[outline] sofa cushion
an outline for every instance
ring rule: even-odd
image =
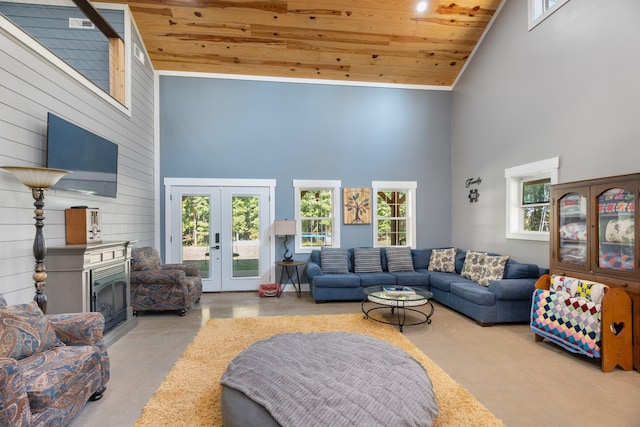
[[[446,249],[433,249],[431,255],[429,263],[428,270],[438,272],[455,273],[456,269],[455,267],[456,255],[457,248],[448,248]]]
[[[335,248],[321,247],[321,269],[324,274],[344,274],[349,273],[348,262],[349,254],[348,249],[340,248]]]
[[[397,272],[391,273],[395,276],[396,284],[399,285],[413,287],[417,287],[426,288],[429,283],[429,277],[427,274],[415,271],[413,272]]]
[[[7,357],[19,360],[49,349],[55,346],[63,346],[64,344],[57,337],[54,329],[36,303],[32,301],[27,304],[0,307],[0,357]]]
[[[496,302],[495,294],[486,289],[485,287],[472,282],[455,282],[451,284],[451,294],[456,295],[461,298],[469,301],[475,304],[485,306],[493,306]]]
[[[423,269],[428,269],[428,267],[432,251],[431,249],[412,249],[412,254],[413,266],[414,270]]]
[[[354,251],[354,272],[359,273],[371,273],[382,272],[380,252],[380,248],[356,248]]]
[[[320,253],[321,251],[317,249],[315,249],[311,251],[310,258],[309,260],[319,266],[321,265],[321,257]]]
[[[396,285],[396,278],[393,274],[385,272],[373,273],[368,273],[354,273],[359,277],[361,282],[359,286],[366,287],[380,285]]]
[[[68,346],[66,347],[57,347],[50,350],[33,355],[18,362],[21,370],[32,412],[39,412],[60,404],[59,397],[74,387],[78,390],[75,395],[82,394],[87,386],[86,375],[94,375],[93,382],[101,382],[100,356],[95,346]],[[94,386],[90,390],[98,388]],[[90,397],[90,393],[86,398]]]
[[[458,248],[456,252],[455,263],[455,273],[460,274],[462,270],[466,256],[466,251],[459,249]]]
[[[387,259],[388,267],[388,272],[393,272],[414,271],[412,258],[411,249],[407,247],[386,247],[385,250]]]
[[[131,258],[131,269],[135,271],[151,270],[155,270],[159,268],[161,264],[161,259],[159,253],[155,248],[149,247],[142,247],[140,248],[133,248]]]
[[[510,256],[494,256],[486,255],[484,265],[482,276],[478,281],[479,285],[488,286],[490,281],[495,280],[499,280],[503,278],[504,274],[505,266]]]
[[[157,285],[164,285],[181,286],[187,278],[187,276],[185,272],[181,270],[144,270],[140,271],[131,271],[130,276],[130,280],[132,284]]]
[[[535,264],[521,263],[516,261],[512,259],[509,259],[506,265],[504,275],[505,280],[506,279],[537,278],[540,276],[540,271],[539,267]]]
[[[353,273],[346,274],[331,274],[316,276],[313,279],[313,287],[334,288],[355,288],[360,287],[361,279],[357,274]]]
[[[484,260],[488,253],[482,252],[467,251],[466,254],[464,264],[461,273],[461,277],[469,279],[473,281],[478,282],[482,276],[484,269]]]
[[[493,281],[488,285],[488,290],[496,295],[496,300],[523,300],[530,301],[535,287],[536,279],[528,278],[530,279],[502,279],[497,281]]]
[[[429,283],[432,288],[436,288],[446,292],[450,292],[450,287],[452,283],[457,282],[464,282],[475,283],[458,275],[449,273],[434,272],[430,272],[428,276],[429,278]]]

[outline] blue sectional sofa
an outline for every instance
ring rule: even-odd
[[[382,272],[354,272],[354,249],[348,249],[348,272],[336,273],[323,272],[320,250],[313,250],[307,263],[306,270],[312,295],[317,302],[344,300],[364,300],[363,288],[376,285],[400,285],[430,290],[433,294],[433,300],[472,318],[478,323],[484,326],[500,323],[529,321],[532,296],[536,279],[549,271],[534,264],[523,263],[510,259],[506,262],[502,279],[490,280],[487,287],[461,276],[467,252],[458,248],[455,253],[455,273],[435,271],[428,269],[433,249],[411,249],[411,257],[414,271],[405,271],[389,272],[385,248],[381,248],[380,253]]]

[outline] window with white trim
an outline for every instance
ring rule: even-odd
[[[373,239],[375,247],[402,246],[416,247],[416,197],[417,181],[373,181],[372,185],[373,189]]]
[[[505,170],[506,186],[506,238],[545,241],[549,241],[549,224],[551,212],[550,207],[550,186],[557,183],[558,177],[559,157],[548,159],[511,168]]]
[[[570,0],[528,0],[528,16],[529,24],[528,28],[530,31]]]
[[[313,249],[318,249],[323,246],[332,247],[340,247],[340,223],[341,219],[340,202],[340,194],[341,180],[293,180],[294,194],[295,215],[297,231],[295,238],[296,253],[309,253]]]

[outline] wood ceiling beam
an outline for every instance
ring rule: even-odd
[[[121,39],[121,37],[117,31],[112,27],[92,4],[87,0],[72,0],[75,4],[107,38],[114,38]]]

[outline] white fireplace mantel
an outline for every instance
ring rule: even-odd
[[[92,277],[95,271],[116,266],[123,266],[126,277],[126,320],[119,324],[105,335],[104,339],[107,346],[116,341],[137,325],[137,318],[133,316],[133,310],[130,305],[130,266],[131,248],[134,242],[124,241],[116,241],[82,245],[69,245],[47,248],[46,266],[48,276],[46,285],[47,305],[47,314],[54,314],[80,312],[87,312],[91,310],[91,289]]]

